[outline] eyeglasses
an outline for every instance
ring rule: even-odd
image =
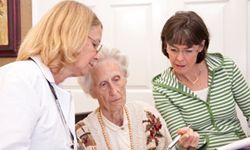
[[[97,53],[99,53],[103,46],[101,43],[95,40],[90,36],[88,36],[88,37],[91,41],[94,48],[96,49]]]
[[[198,49],[200,45],[195,45],[189,48],[183,48],[181,51],[180,48],[174,47],[168,44],[167,45],[166,51],[167,51],[169,55],[174,56],[178,56],[180,52],[181,54],[182,52],[183,56],[188,57],[195,55],[198,51]]]

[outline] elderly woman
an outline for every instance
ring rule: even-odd
[[[99,102],[99,107],[84,119],[76,124],[76,134],[79,144],[82,149],[86,149],[111,150],[111,149],[118,150],[125,150],[129,149],[136,150],[161,149],[166,149],[171,141],[170,135],[162,118],[159,114],[156,109],[145,104],[137,103],[130,103],[126,104],[126,86],[128,73],[127,72],[127,62],[125,57],[115,50],[110,51],[106,50],[101,50],[97,63],[86,76],[79,79],[79,82],[85,92],[89,94]],[[178,134],[182,135],[177,146],[182,148],[197,147],[199,135],[188,128],[183,128],[178,130]]]

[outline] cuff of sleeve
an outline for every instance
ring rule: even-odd
[[[177,143],[175,147],[176,149],[177,150],[187,150],[187,149],[182,147]]]

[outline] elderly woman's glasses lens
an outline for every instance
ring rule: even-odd
[[[88,37],[91,41],[94,48],[96,49],[97,53],[101,50],[103,45],[101,44],[99,44],[101,43],[97,41],[92,38],[93,37],[88,36]]]

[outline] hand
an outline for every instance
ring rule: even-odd
[[[244,146],[243,150],[250,150],[250,145],[249,145],[245,147]]]
[[[176,132],[180,135],[181,135],[181,137],[178,142],[179,146],[180,146],[187,149],[196,149],[198,145],[199,141],[199,135],[196,131],[195,133],[191,128],[185,127],[180,129]]]

